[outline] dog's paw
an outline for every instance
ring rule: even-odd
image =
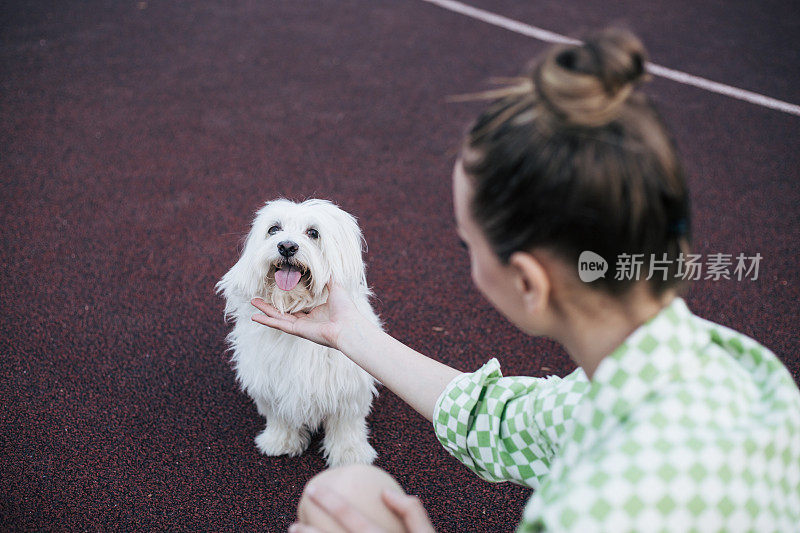
[[[295,430],[275,427],[268,424],[266,428],[255,437],[255,443],[258,450],[263,454],[270,456],[288,455],[293,457],[301,455],[307,447],[311,437],[305,432],[301,430]]]
[[[327,465],[332,468],[342,466],[353,464],[372,464],[378,455],[366,440],[355,440],[346,443],[325,441],[324,445],[324,449]]]

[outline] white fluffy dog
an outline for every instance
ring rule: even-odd
[[[240,385],[254,401],[260,414],[266,418],[266,427],[255,439],[256,447],[267,456],[300,455],[308,446],[312,432],[324,425],[323,452],[329,466],[372,462],[377,455],[368,442],[365,418],[377,393],[374,379],[340,352],[253,322],[250,317],[257,311],[249,301],[258,296],[286,313],[306,311],[326,302],[328,294],[326,286],[331,276],[348,291],[361,312],[379,325],[379,320],[370,305],[362,252],[363,237],[354,217],[327,201],[314,199],[299,203],[279,199],[267,203],[257,214],[239,260],[216,285],[226,299],[225,317],[236,321],[227,339],[233,353],[232,359]]]

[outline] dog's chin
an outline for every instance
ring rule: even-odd
[[[322,295],[315,294],[313,290],[314,284],[313,272],[308,266],[296,261],[278,260],[272,263],[267,273],[265,282],[267,298],[279,311],[291,313],[302,311],[307,311],[320,304]],[[299,271],[300,276],[296,284],[291,282],[287,285],[285,280],[279,284],[276,278],[280,270],[285,272],[289,270]]]

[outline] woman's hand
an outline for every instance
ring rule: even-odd
[[[335,283],[328,283],[329,294],[327,302],[306,313],[284,314],[260,299],[253,299],[251,303],[263,313],[251,317],[256,322],[289,333],[338,350],[360,367],[391,390],[428,420],[432,420],[434,405],[445,387],[461,372],[414,351],[389,335],[362,314],[345,289]]]
[[[338,524],[349,533],[385,533],[384,529],[373,523],[335,492],[323,487],[307,490],[308,497],[322,509]],[[435,533],[427,513],[418,498],[390,490],[384,490],[381,495],[382,500],[403,525],[406,533]],[[296,523],[289,528],[289,533],[325,533],[312,526]]]
[[[327,286],[329,294],[327,302],[313,309],[309,313],[302,312],[291,314],[280,313],[276,308],[259,298],[252,299],[251,303],[264,314],[254,314],[252,320],[259,323],[336,349],[340,349],[343,335],[351,331],[357,331],[367,321],[356,307],[353,301],[345,290],[338,284],[329,281]]]

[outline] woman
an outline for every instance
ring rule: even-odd
[[[565,378],[502,377],[496,359],[466,375],[416,352],[369,324],[334,283],[327,304],[301,316],[281,315],[260,299],[252,303],[263,312],[253,320],[340,350],[433,423],[438,438],[450,453],[488,481],[512,480],[536,489],[524,512],[519,531],[579,531],[722,530],[793,531],[800,522],[800,394],[789,373],[772,353],[747,337],[694,316],[677,295],[689,241],[688,192],[671,137],[653,107],[633,86],[644,76],[645,53],[638,39],[626,32],[606,30],[582,45],[554,48],[537,63],[529,77],[507,90],[477,119],[465,140],[452,177],[457,230],[470,252],[472,280],[487,299],[523,332],[557,339],[580,368]],[[364,466],[325,472],[310,482],[301,501],[294,531],[432,531],[420,502],[402,494],[390,476],[374,468]],[[592,251],[613,263],[615,257],[641,258],[641,271],[581,282],[576,266],[583,251]]]

